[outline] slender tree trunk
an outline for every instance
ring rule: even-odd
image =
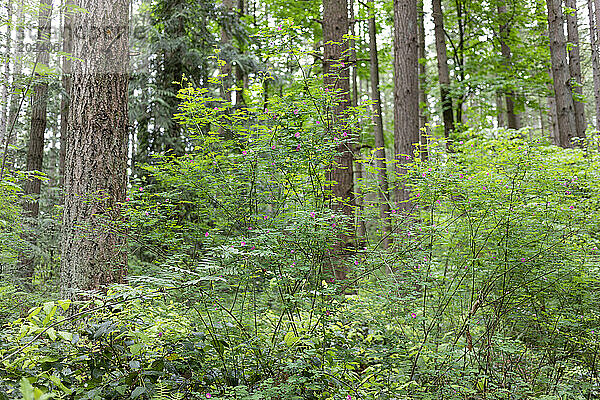
[[[121,206],[125,198],[126,186],[128,124],[128,68],[129,60],[128,37],[129,2],[125,0],[81,0],[80,5],[87,13],[76,13],[72,18],[73,31],[77,33],[73,42],[73,56],[79,60],[72,63],[72,87],[67,142],[61,268],[61,293],[63,297],[76,298],[78,290],[101,290],[111,283],[121,281],[126,271],[125,240],[120,231],[122,225]],[[106,33],[99,36],[94,33],[99,30]]]
[[[358,158],[354,164],[354,169],[356,174],[355,185],[355,191],[356,195],[355,200],[356,204],[357,236],[363,239],[366,235],[366,225],[364,215],[364,194],[360,186],[363,184],[363,168],[361,160],[362,158],[360,148],[361,143],[357,143],[359,148],[354,152]],[[356,50],[356,41],[354,38],[356,35],[356,24],[354,12],[354,0],[349,0],[349,20],[350,34],[353,37],[349,40],[350,50],[350,61],[352,70],[351,79],[352,96],[351,97],[351,106],[356,107],[358,103],[359,90],[358,89],[358,70]]]
[[[452,99],[450,95],[450,79],[448,65],[448,61],[445,37],[443,14],[441,0],[432,0],[432,10],[436,47],[441,100],[443,121],[444,125],[444,134],[448,145],[450,134],[455,130]]]
[[[503,104],[503,97],[501,92],[497,90],[496,95],[496,103],[497,123],[499,128],[501,127],[505,127],[505,107]]]
[[[31,173],[41,173],[43,168],[44,142],[44,135],[46,130],[47,118],[48,82],[45,76],[35,72],[34,76],[35,82],[31,102],[31,121],[26,166],[26,170]],[[49,62],[49,53],[48,48],[50,43],[52,4],[52,0],[41,0],[40,5],[37,44],[41,50],[36,53],[36,67],[41,69],[47,67]],[[35,231],[39,212],[39,203],[38,198],[41,191],[41,180],[35,177],[30,177],[24,183],[24,195],[33,197],[24,201],[24,215],[29,218],[30,231]],[[20,253],[19,258],[19,272],[20,278],[30,282],[34,272],[35,258],[32,254]],[[35,243],[35,235],[30,235],[28,242]]]
[[[228,102],[232,101],[230,88],[231,84],[232,64],[230,57],[225,55],[230,52],[231,42],[231,36],[227,26],[221,26],[221,48],[225,54],[221,54],[221,58],[226,62],[221,66],[222,84],[220,88],[221,97]],[[223,5],[223,12],[226,17],[227,21],[233,13],[233,7],[234,5],[233,0],[223,0],[222,7]]]
[[[428,106],[427,101],[427,75],[426,66],[427,62],[426,53],[424,14],[424,0],[418,0],[418,23],[419,45],[419,71],[419,117],[420,139],[420,153],[422,161],[428,159],[428,135],[429,135],[427,111]]]
[[[0,112],[0,149],[4,142],[8,129],[8,106],[9,100],[8,93],[8,89],[10,85],[10,61],[12,57],[11,53],[12,37],[12,0],[7,0],[6,6],[7,10],[7,32],[5,46],[5,62],[3,76],[2,88],[0,94],[0,98],[3,103]]]
[[[564,21],[561,0],[546,0],[548,11],[548,20],[553,83],[556,103],[558,130],[559,136],[556,144],[562,147],[572,147],[572,138],[576,137],[576,129],[573,98],[570,82],[570,76],[566,58],[567,58],[566,40],[564,34]]]
[[[591,55],[593,71],[593,88],[595,104],[595,126],[596,130],[600,130],[600,61],[599,46],[600,46],[598,33],[598,29],[596,17],[597,11],[594,6],[594,0],[587,0],[588,7],[591,45]]]
[[[392,231],[390,217],[390,196],[387,172],[387,162],[381,103],[381,96],[379,86],[379,71],[376,24],[375,17],[374,0],[369,0],[369,44],[370,66],[371,98],[373,105],[374,135],[376,152],[375,159],[379,192],[379,207],[383,238],[382,245],[385,250],[389,247],[392,239],[391,234]]]
[[[334,158],[333,166],[327,171],[327,180],[333,182],[331,187],[332,197],[331,208],[345,215],[350,223],[343,224],[343,231],[338,235],[339,241],[334,252],[339,256],[345,253],[352,242],[354,236],[350,230],[353,225],[355,200],[354,196],[353,167],[353,153],[348,141],[344,140],[351,132],[346,125],[344,114],[350,104],[350,85],[348,43],[344,37],[348,32],[349,27],[348,16],[348,5],[346,0],[323,0],[323,33],[324,47],[323,56],[324,84],[326,89],[336,91],[336,103],[329,112],[327,126],[334,141],[338,140],[337,149],[338,153]],[[341,279],[345,278],[345,271],[338,268],[335,271],[337,278]]]
[[[502,22],[499,29],[500,35],[499,34],[501,49],[501,53],[504,65],[510,75],[512,75],[511,71],[512,69],[512,58],[510,46],[508,44],[510,33],[510,27],[508,22]],[[514,94],[513,89],[505,91],[506,109],[507,124],[509,129],[520,129],[520,121],[515,113]],[[504,18],[507,12],[506,8],[506,4],[503,2],[498,5],[498,14],[500,18]]]
[[[60,111],[60,138],[59,161],[59,187],[64,191],[64,180],[66,148],[68,129],[69,106],[71,94],[71,58],[67,56],[62,59],[62,89]],[[72,0],[67,0],[65,3],[66,7],[64,12],[62,46],[63,52],[70,55],[72,52],[72,10],[70,6],[73,5]],[[61,204],[63,198],[61,193]]]
[[[572,82],[572,91],[575,115],[576,132],[576,136],[580,138],[585,138],[585,133],[587,126],[585,118],[585,105],[583,101],[583,90],[582,76],[580,62],[579,34],[577,24],[577,7],[576,0],[565,0],[566,7],[570,9],[566,16],[567,26],[567,39],[570,44],[568,52],[569,60],[569,69]]]
[[[16,144],[16,127],[19,118],[21,101],[24,94],[18,89],[22,89],[26,85],[22,81],[22,72],[23,62],[22,60],[25,35],[24,26],[24,7],[23,0],[20,0],[17,8],[16,22],[17,26],[14,59],[14,64],[12,84],[13,92],[10,97],[7,132],[5,139],[5,150],[6,154],[3,154],[2,167],[2,171],[6,168],[12,170],[14,162],[14,151],[10,148]]]
[[[236,103],[246,104],[245,96],[245,92],[248,87],[248,75],[242,66],[238,62],[235,69],[236,81],[236,85],[239,89],[236,95]],[[237,5],[238,10],[237,14],[237,18],[241,19],[246,13],[244,0],[238,0]],[[246,46],[240,43],[239,51],[242,56],[246,50]]]
[[[394,0],[394,129],[396,164],[397,171],[401,181],[406,172],[406,163],[412,162],[415,146],[419,141],[419,114],[418,91],[418,50],[417,5],[416,0]],[[400,182],[396,187],[396,201],[401,209],[407,211],[412,208],[409,198],[411,193],[404,184]]]

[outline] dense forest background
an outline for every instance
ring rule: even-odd
[[[11,399],[592,399],[600,398],[599,360],[600,306],[600,0],[300,0],[197,0],[3,0],[0,9],[0,373],[0,400]]]

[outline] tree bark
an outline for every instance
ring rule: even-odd
[[[409,198],[410,193],[407,187],[401,182],[406,172],[406,164],[411,162],[414,155],[415,145],[419,143],[419,114],[418,91],[418,50],[417,5],[416,0],[394,0],[394,129],[395,150],[396,158],[396,167],[400,181],[396,188],[395,199],[400,209],[407,211],[412,208]]]
[[[370,0],[368,4],[370,9],[369,26],[369,51],[371,68],[370,73],[371,99],[373,103],[374,135],[376,152],[375,153],[375,161],[377,172],[377,177],[379,190],[380,216],[382,227],[382,234],[383,236],[382,245],[385,250],[390,246],[391,241],[390,198],[389,187],[387,173],[387,162],[381,103],[381,95],[379,87],[379,69],[375,18],[374,1]]]
[[[570,82],[570,75],[566,59],[567,55],[566,42],[564,34],[564,21],[561,0],[546,0],[548,11],[548,20],[553,84],[555,96],[557,114],[558,136],[554,143],[564,148],[572,146],[572,140],[576,135],[573,97]]]
[[[348,14],[348,5],[346,0],[323,0],[323,35],[324,45],[323,58],[324,80],[325,89],[329,91],[335,91],[335,103],[328,112],[327,126],[334,141],[337,141],[337,154],[334,158],[333,164],[327,171],[327,180],[331,182],[331,208],[343,214],[350,223],[344,225],[338,236],[339,241],[334,251],[338,256],[345,253],[353,240],[354,236],[349,227],[353,226],[355,201],[354,190],[353,164],[354,158],[350,145],[346,139],[352,132],[346,125],[344,114],[351,104],[350,93],[349,59],[348,42],[344,37],[348,32],[349,27]],[[345,271],[338,268],[335,270],[336,278],[341,279],[345,278]]]
[[[381,95],[379,87],[379,66],[378,57],[374,0],[369,0],[368,4],[370,9],[369,24],[369,44],[370,66],[371,97],[373,109],[375,152],[375,164],[377,172],[380,217],[382,226],[382,236],[383,234],[382,247],[385,249],[389,248],[392,240],[391,235],[392,231],[390,217],[390,196],[387,172],[387,162],[381,103]]]
[[[88,12],[75,14],[72,19],[74,36],[73,55],[78,60],[72,63],[72,84],[65,167],[65,190],[62,241],[61,274],[61,293],[63,297],[76,298],[79,291],[101,290],[111,283],[121,281],[126,271],[125,240],[120,231],[122,224],[121,205],[125,198],[126,186],[128,124],[128,27],[129,9],[127,0],[81,0],[80,6]]]
[[[600,66],[599,41],[597,21],[597,9],[594,5],[594,0],[587,0],[588,7],[590,31],[591,47],[591,54],[593,73],[593,89],[595,105],[595,126],[596,130],[600,130]]]
[[[500,24],[499,31],[499,37],[501,48],[501,53],[504,66],[509,74],[512,75],[511,71],[512,69],[512,56],[510,47],[508,44],[510,33],[510,27],[507,21]],[[514,91],[512,90],[504,90],[504,94],[506,103],[506,113],[507,127],[510,129],[520,129],[520,121],[515,113],[514,95]],[[501,19],[505,17],[507,12],[505,3],[503,2],[498,5],[497,11]]]
[[[62,62],[62,82],[61,80],[62,89],[60,111],[60,138],[59,161],[59,187],[64,191],[64,180],[65,164],[66,148],[68,129],[69,106],[71,94],[71,60],[69,56],[64,56]],[[69,55],[72,53],[72,41],[73,37],[72,28],[72,11],[70,7],[73,3],[72,0],[65,1],[66,8],[64,12],[62,46],[63,52]],[[61,192],[61,205],[63,197]]]
[[[44,135],[46,130],[47,118],[48,83],[47,78],[38,72],[34,72],[35,81],[31,101],[31,118],[26,167],[27,172],[37,174],[42,173],[44,149]],[[35,65],[37,69],[42,70],[48,67],[49,59],[49,49],[51,29],[52,0],[40,0],[38,35],[36,45],[38,49]],[[24,233],[24,239],[31,243],[35,243],[35,237],[34,232],[37,225],[36,221],[39,214],[39,197],[41,190],[41,180],[36,177],[29,177],[24,184],[24,194],[33,198],[31,199],[26,198],[23,206],[24,216],[28,218],[29,237]],[[31,280],[34,272],[35,256],[31,254],[21,253],[19,257],[19,277],[26,282]]]
[[[445,37],[443,14],[441,0],[432,0],[432,14],[433,18],[436,47],[440,93],[442,109],[442,115],[444,126],[444,135],[448,143],[451,133],[455,130],[452,99],[450,95],[450,79],[448,65],[448,61]]]
[[[570,9],[567,13],[566,17],[567,25],[567,38],[570,45],[568,53],[569,59],[569,69],[572,82],[572,91],[575,116],[576,132],[576,136],[580,138],[585,138],[585,133],[587,126],[585,118],[585,105],[583,101],[583,89],[580,59],[579,36],[577,24],[577,7],[576,0],[565,0],[565,5]]]

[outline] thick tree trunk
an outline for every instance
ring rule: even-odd
[[[424,19],[424,0],[418,0],[418,23],[419,45],[419,71],[419,117],[420,139],[420,153],[422,161],[428,159],[428,138],[429,130],[427,124],[428,120],[427,113],[427,76],[426,65],[427,61],[426,56],[425,30]]]
[[[453,108],[452,99],[450,95],[450,80],[444,27],[443,14],[441,0],[432,0],[432,13],[433,17],[435,38],[440,89],[443,121],[444,125],[444,134],[447,141],[449,140],[451,134],[455,128],[454,123]]]
[[[512,69],[512,58],[510,46],[508,44],[510,32],[510,27],[507,21],[501,24],[499,29],[500,35],[499,34],[501,49],[501,54],[503,59],[503,63],[509,74]],[[505,91],[507,126],[510,129],[520,129],[520,121],[515,113],[514,94],[514,90]],[[505,3],[498,4],[498,15],[503,18],[506,14],[506,7]]]
[[[338,141],[337,148],[338,153],[334,158],[333,164],[327,172],[327,180],[333,182],[331,187],[332,197],[331,208],[345,215],[350,223],[344,224],[343,231],[339,235],[339,242],[335,251],[338,256],[344,253],[353,240],[353,235],[350,227],[353,226],[355,200],[353,191],[354,187],[353,176],[353,155],[351,147],[345,139],[351,132],[346,125],[344,114],[350,104],[350,85],[348,43],[344,37],[348,32],[349,25],[348,16],[348,6],[346,0],[323,0],[323,34],[324,46],[323,57],[324,83],[326,90],[337,92],[336,102],[329,111],[329,116],[327,124],[331,136]],[[345,271],[335,268],[337,278],[345,278]]]
[[[106,285],[121,281],[126,271],[125,240],[120,231],[122,224],[121,205],[125,198],[126,185],[128,122],[128,19],[129,9],[127,0],[82,0],[80,6],[88,12],[75,14],[72,19],[73,29],[76,33],[73,44],[73,56],[80,61],[74,61],[72,67],[72,87],[67,142],[61,268],[61,292],[63,297],[75,298],[79,290],[102,290]]]
[[[396,188],[395,199],[399,207],[406,211],[412,208],[409,198],[409,189],[401,182],[406,172],[406,163],[412,162],[415,145],[419,143],[419,114],[418,91],[418,48],[417,7],[416,0],[394,0],[394,128],[396,167],[400,181]]]
[[[561,0],[546,0],[548,11],[548,20],[553,84],[555,95],[558,129],[558,137],[555,143],[562,147],[572,147],[572,138],[576,137],[576,128],[574,112],[574,105],[570,82],[570,76],[566,58],[567,58],[566,40],[564,34],[564,21]]]
[[[600,53],[599,55],[600,47],[599,38],[598,34],[597,17],[598,12],[594,5],[594,0],[587,0],[588,7],[590,31],[591,47],[591,55],[593,71],[593,89],[595,105],[595,126],[596,130],[600,130]]]
[[[3,101],[0,112],[0,147],[4,142],[8,129],[8,105],[9,103],[8,90],[10,83],[10,63],[11,57],[12,33],[10,29],[12,28],[12,0],[8,0],[6,4],[7,12],[7,22],[10,30],[6,36],[5,49],[5,62],[3,76],[2,88],[0,92],[0,101]]]
[[[46,130],[47,120],[48,83],[47,78],[36,72],[34,78],[36,82],[33,87],[33,92],[31,100],[31,121],[26,166],[26,170],[31,173],[41,173],[43,168],[44,142],[44,135]],[[49,54],[48,47],[50,43],[52,4],[52,0],[41,0],[40,5],[37,44],[41,50],[37,53],[35,65],[38,69],[47,68],[49,61]],[[39,211],[39,203],[38,199],[41,191],[41,180],[34,177],[26,180],[24,186],[24,194],[33,198],[26,199],[23,205],[24,216],[28,218],[27,225],[29,232],[23,235],[23,239],[32,244],[36,241],[33,232],[36,228]],[[19,276],[28,287],[34,272],[35,260],[34,254],[23,253],[19,255]]]
[[[583,93],[582,76],[580,62],[579,36],[577,24],[577,7],[576,0],[565,0],[566,7],[570,9],[566,16],[567,26],[567,39],[570,44],[568,53],[569,59],[569,70],[573,85],[572,90],[575,115],[576,132],[576,136],[584,139],[587,126],[585,118],[585,105],[583,101]]]
[[[368,4],[370,9],[369,26],[369,44],[370,66],[371,98],[373,105],[374,135],[376,152],[375,155],[375,161],[379,191],[379,207],[383,238],[382,245],[385,250],[390,246],[392,240],[391,235],[392,231],[390,217],[390,196],[387,172],[387,163],[381,103],[381,95],[379,87],[379,70],[374,2],[374,0],[370,0]]]
[[[60,139],[59,162],[59,187],[64,191],[64,175],[65,163],[66,147],[68,131],[69,106],[71,94],[71,61],[70,57],[63,57],[62,64],[62,89],[60,111]],[[67,0],[63,23],[63,41],[62,46],[63,52],[70,55],[72,52],[72,41],[73,37],[72,28],[72,11],[69,6],[73,4],[71,0]],[[61,204],[63,197],[61,194]]]

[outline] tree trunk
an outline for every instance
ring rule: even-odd
[[[410,192],[402,180],[406,172],[406,164],[412,162],[415,148],[415,144],[419,144],[419,114],[418,91],[418,50],[417,7],[416,0],[394,0],[394,129],[395,152],[396,158],[396,167],[400,181],[396,187],[395,200],[400,208],[408,212],[412,207],[409,198]]]
[[[66,148],[68,129],[69,105],[71,94],[71,61],[70,57],[63,57],[62,64],[62,89],[60,111],[60,139],[59,162],[59,184],[61,191],[64,190],[64,176]],[[63,52],[70,55],[72,52],[72,10],[69,6],[73,5],[72,0],[66,0],[66,7],[64,16],[62,44]],[[61,193],[61,204],[63,198]]]
[[[510,46],[508,44],[510,33],[510,27],[508,22],[502,22],[499,28],[499,36],[501,48],[501,53],[504,65],[508,74],[512,76],[512,58]],[[510,129],[520,129],[520,121],[514,111],[515,106],[514,101],[514,91],[512,90],[505,90],[504,92],[506,103],[506,111],[507,127]],[[498,14],[501,19],[505,18],[507,12],[505,3],[503,2],[498,5]]]
[[[12,84],[13,92],[10,97],[7,131],[4,142],[4,151],[1,168],[0,179],[2,179],[3,172],[7,169],[13,170],[14,158],[14,151],[10,148],[16,144],[16,132],[15,127],[18,121],[20,112],[20,108],[24,94],[18,89],[22,89],[24,85],[22,81],[22,70],[23,64],[22,59],[25,35],[24,26],[24,7],[23,0],[20,0],[17,10],[16,21],[17,27],[15,48],[14,65]]]
[[[455,130],[452,99],[450,95],[450,82],[444,25],[441,0],[432,0],[432,11],[435,37],[439,79],[443,121],[444,125],[444,135],[448,143],[451,133]]]
[[[230,51],[231,43],[231,36],[229,32],[230,27],[225,25],[230,24],[229,17],[233,15],[233,7],[234,5],[233,0],[223,0],[222,4],[223,8],[223,13],[227,17],[223,19],[229,21],[229,22],[221,27],[221,48],[222,50],[221,57],[225,62],[221,67],[221,72],[222,78],[220,92],[221,97],[230,103],[232,99],[231,93],[232,71],[232,61],[228,55],[232,52]]]
[[[556,101],[554,96],[554,92],[552,83],[548,85],[548,92],[551,94],[547,97],[548,111],[548,116],[550,128],[550,136],[553,141],[553,143],[558,144],[560,139],[557,114]],[[549,70],[549,75],[551,80],[553,81],[552,72],[553,71]]]
[[[391,242],[390,202],[388,178],[387,173],[387,163],[381,103],[381,96],[379,86],[379,69],[375,17],[374,0],[369,0],[368,4],[369,8],[370,16],[368,21],[369,25],[369,44],[370,66],[371,97],[373,108],[375,150],[375,162],[377,173],[377,177],[379,192],[379,207],[383,238],[382,245],[385,250],[390,246]]]
[[[427,61],[426,56],[425,30],[424,21],[424,0],[418,0],[418,23],[419,45],[419,71],[419,117],[420,139],[420,153],[422,161],[428,159],[428,138],[429,130],[427,124],[428,120],[427,115],[427,74],[426,65]]]
[[[127,0],[82,0],[80,5],[87,12],[74,14],[72,21],[74,34],[73,55],[78,60],[72,63],[72,84],[65,167],[65,189],[62,243],[61,272],[61,293],[63,297],[76,298],[78,291],[101,290],[111,283],[121,281],[126,271],[125,239],[120,230],[122,226],[121,205],[125,198],[126,186],[128,124],[128,66],[129,62],[128,33],[129,8]]]
[[[496,105],[497,121],[498,128],[505,127],[505,107],[503,104],[503,97],[501,92],[497,90],[496,95]]]
[[[573,87],[572,91],[575,115],[576,136],[580,138],[585,138],[585,133],[587,126],[585,118],[585,105],[583,101],[583,91],[582,76],[580,62],[579,36],[577,24],[577,7],[576,0],[565,0],[565,5],[570,9],[566,16],[567,26],[567,38],[570,45],[568,53],[569,59],[569,69]]]
[[[346,0],[323,0],[323,38],[324,44],[323,59],[324,83],[326,90],[336,91],[336,102],[328,112],[327,126],[334,141],[337,140],[337,154],[334,158],[333,165],[327,170],[327,180],[332,182],[331,189],[332,196],[331,205],[333,210],[341,212],[350,223],[343,224],[343,231],[338,235],[339,241],[334,251],[338,256],[344,254],[353,240],[354,236],[350,230],[353,225],[355,200],[353,191],[354,187],[353,176],[353,152],[346,138],[351,132],[346,125],[344,114],[350,104],[350,85],[348,43],[344,37],[348,32],[349,25],[348,18],[348,6]],[[334,271],[337,278],[341,279],[345,278],[345,271],[338,268]]]
[[[4,67],[3,80],[0,98],[3,103],[0,113],[0,147],[4,142],[8,129],[8,102],[9,104],[8,90],[10,83],[10,66],[12,37],[11,33],[12,25],[12,0],[8,0],[6,4],[7,12],[8,34],[6,35],[5,50],[5,60],[6,62]]]
[[[31,121],[26,166],[27,173],[41,173],[43,168],[44,141],[47,119],[48,82],[46,77],[35,71],[34,76],[35,82],[31,102]],[[41,0],[40,5],[37,44],[41,50],[37,52],[35,66],[41,70],[47,68],[49,61],[49,53],[48,48],[50,43],[52,4],[52,0]],[[25,215],[29,220],[29,229],[31,233],[35,232],[39,213],[39,203],[38,198],[41,191],[41,180],[32,176],[25,181],[23,193],[33,199],[26,199],[23,206]],[[35,256],[21,253],[19,257],[19,272],[20,278],[30,282],[34,272]],[[25,238],[31,243],[35,243],[35,235],[31,234],[29,238]]]
[[[572,147],[572,140],[576,135],[573,99],[570,82],[570,76],[566,59],[567,55],[566,42],[564,34],[564,21],[561,0],[546,0],[548,11],[548,19],[552,73],[557,113],[558,137],[555,143],[562,147]]]
[[[357,162],[353,165],[356,173],[355,186],[356,217],[357,221],[356,228],[358,237],[363,238],[366,236],[366,225],[364,215],[364,194],[360,186],[363,184],[363,169],[361,151],[357,148],[356,155],[358,158]],[[352,92],[351,101],[351,106],[355,108],[358,104],[359,89],[358,91],[358,70],[356,50],[356,41],[354,38],[356,35],[356,24],[354,12],[354,0],[349,1],[350,34],[352,38],[349,40],[350,50],[350,60],[352,68],[351,83]],[[360,142],[357,146],[360,147]]]
[[[593,71],[593,88],[595,104],[595,126],[596,130],[600,130],[600,62],[598,28],[596,20],[598,11],[594,6],[594,0],[588,0],[588,6],[590,30],[591,48],[591,55]]]

